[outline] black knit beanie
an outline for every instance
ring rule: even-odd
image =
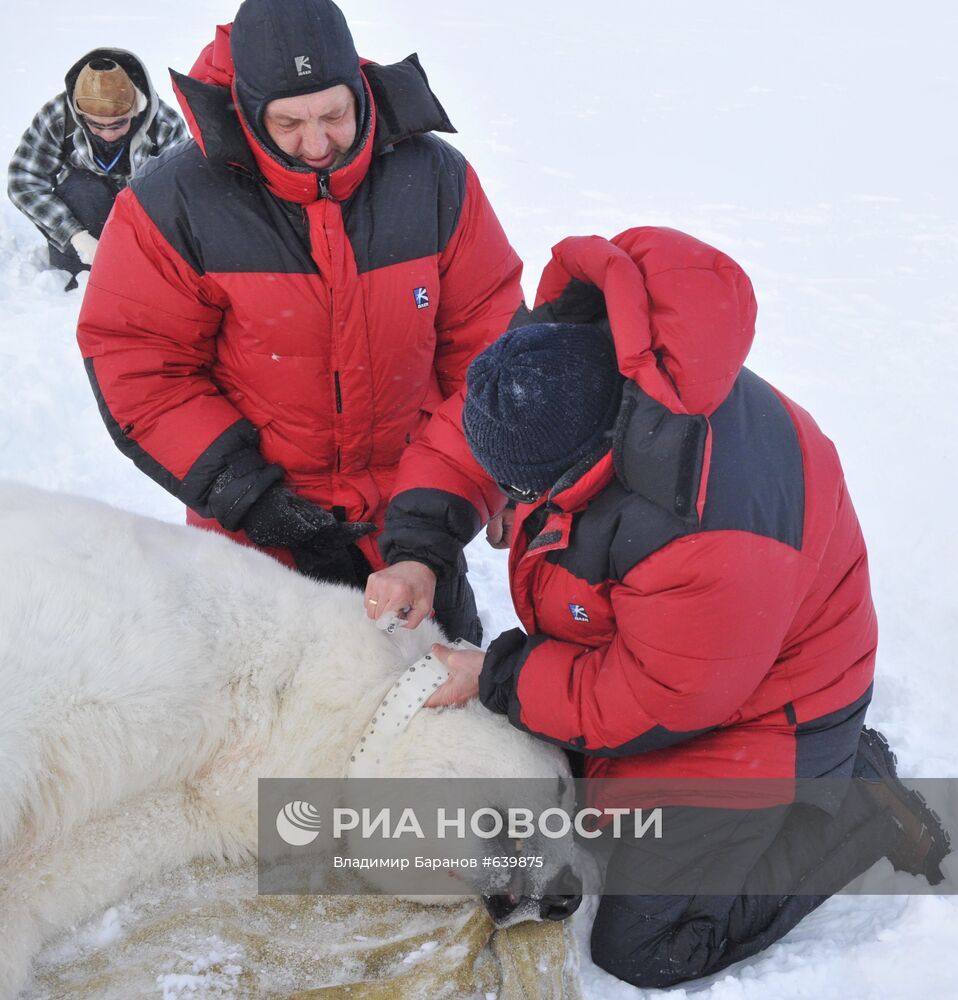
[[[235,17],[230,37],[237,92],[245,118],[259,138],[272,146],[262,121],[265,107],[271,100],[321,91],[341,84],[348,86],[356,97],[358,129],[361,133],[365,114],[365,88],[361,77],[359,57],[344,15],[332,0],[244,0]]]
[[[516,328],[504,334],[473,361],[467,373],[467,392],[462,420],[466,439],[478,463],[498,482],[542,492],[553,486],[563,474],[611,440],[611,431],[620,403],[622,382],[611,337],[602,327],[580,324],[540,324]]]

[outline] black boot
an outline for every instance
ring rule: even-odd
[[[938,885],[944,878],[940,865],[951,849],[950,838],[940,819],[918,792],[907,788],[897,777],[897,762],[886,738],[877,730],[862,727],[854,775],[861,782],[861,786],[882,810],[891,814],[901,831],[898,841],[887,856],[896,870],[926,877],[930,885]]]
[[[72,245],[68,245],[66,251],[61,251],[51,243],[48,248],[48,254],[50,263],[53,268],[66,271],[70,274],[70,280],[64,288],[65,293],[78,288],[78,275],[83,271],[90,271],[90,266],[82,263]]]

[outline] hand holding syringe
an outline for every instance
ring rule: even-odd
[[[436,574],[431,568],[422,563],[412,560],[403,560],[370,575],[366,583],[365,602],[367,616],[375,621],[379,629],[392,633],[399,627],[414,629],[424,620],[432,616],[436,585]]]
[[[375,624],[378,629],[389,634],[394,633],[397,628],[403,626],[410,608],[403,608],[396,612],[388,612],[375,620]]]

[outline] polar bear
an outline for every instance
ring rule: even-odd
[[[217,535],[121,512],[102,503],[0,482],[0,997],[14,996],[28,977],[31,958],[47,938],[125,895],[134,884],[201,856],[240,861],[256,847],[256,781],[266,777],[339,777],[360,735],[399,673],[443,636],[433,623],[387,636],[367,622],[357,591],[310,581],[260,553]],[[561,752],[532,740],[474,702],[460,709],[419,711],[392,749],[386,775],[549,778],[562,789],[569,774]]]

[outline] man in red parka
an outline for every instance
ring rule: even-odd
[[[187,521],[254,543],[314,577],[362,584],[370,568],[384,565],[372,534],[380,524],[402,451],[424,431],[442,401],[461,387],[469,361],[506,327],[521,301],[520,266],[470,166],[456,150],[430,133],[454,131],[414,55],[390,67],[360,62],[342,12],[328,0],[245,0],[231,27],[220,28],[188,77],[173,73],[177,95],[195,141],[164,157],[120,196],[101,241],[79,322],[78,340],[102,415],[119,449],[188,507]],[[424,575],[440,577],[435,610],[448,632],[478,638],[478,621],[461,554],[449,565],[424,554],[409,557]],[[459,508],[471,519],[475,507],[464,503]]]
[[[735,262],[711,247],[673,230],[640,228],[613,239],[573,238],[558,244],[542,278],[535,308],[471,364],[465,398],[451,400],[405,457],[386,521],[384,552],[430,546],[441,527],[416,485],[425,478],[450,495],[474,498],[478,521],[491,482],[518,503],[508,567],[514,604],[523,627],[498,636],[485,654],[436,649],[452,676],[426,705],[457,704],[474,696],[519,728],[570,751],[588,778],[647,779],[667,789],[663,844],[621,842],[614,855],[591,939],[596,963],[639,987],[665,987],[717,971],[770,945],[836,890],[886,855],[900,868],[939,881],[949,839],[921,798],[898,782],[887,742],[862,724],[872,691],[877,635],[865,546],[834,447],[807,412],[743,366],[754,335],[756,305],[749,279]],[[372,618],[411,605],[415,624],[429,604],[388,571],[371,576],[366,589]],[[728,778],[748,791],[731,810],[718,787]],[[704,793],[717,799],[712,808],[688,808]]]

